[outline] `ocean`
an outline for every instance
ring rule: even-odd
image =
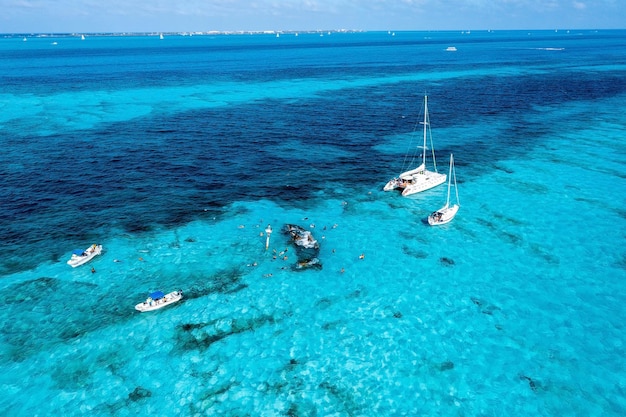
[[[0,38],[0,243],[0,413],[5,416],[89,415],[100,416],[204,416],[622,416],[626,414],[626,142],[626,31],[560,30],[556,31],[387,32],[310,32],[306,33],[137,36],[7,35]],[[450,154],[454,154],[460,209],[451,224],[431,228],[425,219],[446,201],[445,184],[407,198],[382,189],[387,181],[402,172],[414,138],[420,137],[423,96],[427,96],[437,170],[447,173]],[[284,228],[289,224],[306,229],[320,244],[311,267],[302,267],[303,255]],[[133,308],[153,291],[184,291],[182,302],[143,314]],[[74,250],[102,243],[103,254],[74,269],[66,263]],[[273,230],[266,250],[266,226]]]

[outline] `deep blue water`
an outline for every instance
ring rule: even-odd
[[[508,415],[512,413],[548,415],[622,415],[626,410],[622,370],[624,301],[626,214],[626,149],[622,140],[626,125],[626,31],[424,32],[255,35],[136,37],[99,36],[46,38],[13,36],[0,39],[0,139],[4,151],[0,153],[0,273],[4,278],[5,305],[2,385],[9,394],[0,404],[10,415],[28,415],[62,393],[58,408],[67,412],[78,402],[83,412],[122,415],[141,409],[146,388],[157,402],[181,388],[127,381],[139,365],[109,356],[120,348],[126,358],[156,354],[155,363],[167,359],[183,385],[206,382],[206,392],[191,392],[167,405],[181,415],[214,412],[298,415]],[[352,225],[332,243],[358,253],[363,244],[373,256],[402,248],[400,259],[374,263],[350,279],[351,284],[329,285],[338,275],[326,268],[314,275],[298,275],[309,288],[272,288],[277,299],[297,292],[301,300],[275,310],[256,304],[270,295],[240,267],[258,253],[251,241],[258,233],[241,236],[235,225],[309,221],[336,223]],[[187,315],[200,319],[190,303],[230,303],[237,307],[222,316],[243,321],[212,338],[245,337],[220,349],[196,335],[191,344],[188,330],[216,325],[212,316],[178,329],[179,339],[160,345],[91,344],[69,376],[55,361],[84,339],[106,337],[115,329],[131,339],[134,326],[156,332],[151,323],[134,321],[133,302],[108,298],[100,312],[89,301],[117,285],[141,299],[150,274],[166,276],[168,284],[192,288]],[[455,154],[463,205],[449,237],[431,236],[422,220],[441,199],[434,192],[416,201],[380,191],[387,179],[397,175],[425,93],[428,97],[437,158],[443,170],[449,153]],[[531,337],[538,342],[554,335],[553,348],[527,344],[519,333],[503,343],[494,338],[482,352],[465,352],[453,361],[449,351],[423,361],[447,335],[474,349],[493,332],[433,303],[456,292],[437,285],[443,277],[475,292],[457,291],[462,310],[478,307],[490,320],[502,310],[523,329],[543,318]],[[426,321],[431,313],[450,325],[440,342],[424,335],[413,365],[400,347],[410,345],[402,326],[374,323],[382,317],[420,317],[416,323]],[[495,366],[504,370],[535,354],[560,364],[530,366],[482,386],[471,375],[489,368],[489,356],[504,345],[520,354]],[[175,250],[197,241],[191,259],[154,255],[151,266],[112,272],[111,259],[146,248],[156,253],[158,245]],[[97,282],[64,264],[72,248],[102,241],[106,252],[99,261]],[[298,320],[309,323],[295,359],[261,335],[268,326],[287,340],[298,340]],[[241,345],[250,346],[249,365],[222,370],[219,357]],[[53,384],[11,380],[34,367],[61,374]],[[80,295],[67,320],[47,302],[65,303],[56,292],[71,288]],[[580,302],[596,320],[599,345],[582,337],[589,331],[576,311]],[[609,367],[606,385],[596,379],[589,389],[578,377]],[[437,388],[431,396],[408,371],[417,366]],[[100,382],[95,357],[109,364],[117,382]],[[271,375],[245,370],[257,357],[270,358]],[[194,369],[195,354],[206,355],[218,348],[207,370]],[[459,372],[453,393],[446,394],[445,372]],[[330,352],[353,352],[343,357],[310,347],[330,338]],[[351,363],[371,346],[372,366]],[[502,410],[495,408],[497,393],[507,392],[513,397]],[[386,285],[387,307],[379,306],[374,288]],[[392,385],[382,389],[389,402],[375,398],[380,378]],[[17,404],[34,391],[46,392],[21,409]],[[414,281],[432,258],[432,278]],[[559,332],[561,322],[583,343],[568,345],[572,334]],[[348,328],[357,333],[353,345],[340,337]],[[573,293],[561,303],[544,295],[560,298],[563,285]],[[321,379],[327,372],[345,384],[339,387]],[[430,305],[437,313],[414,311],[416,304]],[[456,324],[473,336],[454,338]],[[518,295],[529,299],[527,307],[514,308]],[[551,282],[527,284],[535,273]],[[446,246],[454,255],[428,256]],[[296,321],[302,304],[313,311]],[[94,399],[96,385],[104,386],[101,401]],[[495,329],[506,328],[506,318],[496,318]],[[195,263],[198,256],[208,256],[208,266]],[[299,383],[279,376],[292,371]],[[363,320],[371,333],[357,334]],[[122,387],[130,405],[119,404]],[[589,354],[602,359],[583,366]],[[459,371],[461,357],[473,364]],[[381,344],[386,334],[398,344]],[[344,265],[361,265],[353,256]],[[563,372],[578,382],[569,386]],[[406,393],[424,392],[412,400]],[[166,323],[183,326],[170,316]],[[246,319],[247,309],[259,312]]]
[[[269,36],[167,37],[163,43],[148,37],[124,37],[62,38],[52,47],[50,38],[4,39],[2,75],[5,106],[3,167],[2,264],[6,272],[40,261],[19,259],[19,252],[30,251],[33,244],[46,247],[42,257],[53,260],[71,240],[90,238],[92,232],[114,222],[133,232],[156,224],[173,225],[195,219],[204,207],[215,209],[243,198],[268,198],[283,202],[306,198],[330,180],[343,188],[357,174],[363,183],[373,184],[385,177],[396,155],[378,153],[371,148],[385,135],[406,131],[415,121],[410,113],[422,94],[429,93],[439,127],[478,123],[494,118],[510,120],[513,125],[506,135],[482,144],[468,144],[463,163],[477,167],[479,175],[486,154],[492,162],[515,155],[524,155],[537,139],[560,127],[554,124],[528,124],[524,119],[534,112],[533,105],[553,105],[618,96],[625,92],[626,80],[623,76],[623,32],[550,32],[528,33],[518,32],[458,34],[454,33],[402,33],[392,37],[385,33],[283,36],[279,39]],[[142,100],[152,107],[148,113],[125,120],[123,102],[110,111],[104,101],[95,112],[120,112],[123,120],[96,120],[91,126],[72,125],[72,119],[92,110],[90,102],[72,102],[74,95],[117,94],[110,100]],[[273,145],[289,139],[302,141],[302,154],[319,144],[330,144],[356,154],[327,163],[313,158],[290,165],[291,154],[276,153]],[[168,87],[197,89],[200,103],[193,109],[169,109]],[[293,80],[306,89],[302,94],[288,85],[276,87],[278,97],[263,92],[265,83],[280,83]],[[288,169],[293,171],[288,183],[257,180]],[[458,46],[458,53],[441,53],[450,42]],[[88,226],[76,220],[88,213],[91,217]],[[615,72],[594,68],[615,64]],[[46,125],[55,117],[65,118],[52,126]],[[222,82],[226,91],[210,91]],[[333,82],[349,82],[335,90]],[[16,100],[26,102],[13,111]],[[329,176],[319,177],[318,167]],[[557,52],[540,48],[565,48]]]

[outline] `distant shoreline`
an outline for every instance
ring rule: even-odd
[[[590,32],[600,32],[621,31],[626,29],[596,29],[590,28],[584,29],[578,28],[576,29],[515,29],[505,30],[501,29],[497,30],[484,29],[464,30],[460,29],[456,30],[451,29],[441,30],[369,30],[347,29],[313,30],[259,30],[207,31],[198,31],[180,32],[174,31],[128,32],[75,32],[43,33],[29,32],[7,33],[0,33],[0,38],[52,38],[67,37],[67,38],[84,36],[95,37],[129,37],[164,36],[206,36],[229,35],[275,35],[290,34],[294,35],[303,34],[359,33],[364,33],[368,32],[373,33],[409,33],[414,32],[437,33],[460,33],[469,34],[473,31],[478,32],[551,32],[555,33]]]
[[[37,38],[60,37],[72,37],[89,36],[94,37],[98,36],[103,37],[118,37],[141,36],[198,36],[231,35],[266,34],[270,35],[283,34],[309,34],[332,33],[362,33],[368,31],[360,30],[349,30],[341,29],[339,30],[305,30],[301,31],[293,30],[277,30],[255,31],[204,31],[182,32],[83,32],[61,33],[0,33],[0,37],[5,38],[9,38],[32,37]]]

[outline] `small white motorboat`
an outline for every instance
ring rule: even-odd
[[[141,312],[153,311],[177,302],[181,300],[183,296],[182,290],[178,290],[165,294],[160,291],[156,291],[150,294],[146,301],[138,304],[135,307],[135,309]]]
[[[85,264],[96,256],[101,254],[102,250],[102,245],[93,244],[88,248],[84,250],[80,249],[74,250],[71,257],[67,262],[68,265],[75,267]]]

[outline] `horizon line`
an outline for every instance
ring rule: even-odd
[[[67,32],[0,32],[0,36],[4,37],[11,36],[38,36],[42,37],[51,36],[78,36],[82,35],[99,36],[124,35],[128,36],[133,35],[178,35],[182,36],[199,35],[218,35],[222,34],[226,35],[237,34],[266,34],[329,33],[364,33],[368,32],[379,33],[436,32],[459,32],[465,34],[471,34],[472,31],[481,32],[518,32],[522,31],[529,32],[535,31],[542,32],[546,31],[555,32],[588,31],[613,31],[626,30],[622,28],[552,28],[534,29],[414,29],[388,30],[342,29],[313,29],[297,30],[293,29],[285,30],[218,30],[196,31],[104,31],[82,32],[77,31]]]

